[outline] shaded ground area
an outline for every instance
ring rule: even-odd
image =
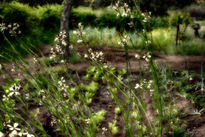
[[[205,71],[205,56],[172,56],[164,55],[156,52],[153,54],[155,63],[163,67],[167,66],[172,68],[173,70],[182,71],[187,70],[195,72],[200,74],[202,70]],[[178,98],[177,103],[178,107],[181,108],[182,113],[187,113],[182,119],[187,126],[186,128],[193,137],[205,137],[205,114],[194,114],[195,109],[192,103],[188,100],[184,98]],[[111,96],[107,90],[106,86],[101,82],[99,92],[95,95],[92,102],[90,106],[92,112],[96,112],[100,110],[105,109],[107,112],[105,119],[100,126],[101,130],[104,127],[108,128],[108,122],[112,122],[115,114],[114,109],[116,105],[114,100],[111,97]],[[109,64],[117,68],[117,69],[121,69],[126,67],[125,53],[119,49],[107,48],[101,48],[97,49],[94,49],[94,51],[102,51],[104,54],[105,61]],[[74,64],[68,62],[68,68],[72,70],[81,72],[85,72],[90,65],[87,61],[82,60]],[[135,58],[136,52],[129,52],[129,55],[131,67],[131,72],[135,75],[139,74],[139,64]],[[122,137],[127,137],[124,130],[124,123],[121,116],[117,118],[117,125],[119,128],[119,133],[115,136]],[[152,114],[153,109],[152,107],[152,103],[149,99],[148,95],[145,94],[143,98],[147,106],[146,110],[148,115],[150,119],[153,119]],[[53,129],[48,124],[46,116],[42,110],[42,114],[39,114],[39,118],[50,133]],[[27,59],[28,63],[33,67],[28,71],[33,73],[33,70],[43,71],[41,67],[33,63],[33,58],[28,57]],[[3,68],[8,71],[11,76],[16,78],[25,79],[20,75],[15,72],[11,72],[12,66],[10,63],[7,63],[7,67]],[[140,56],[142,70],[146,69],[147,65],[144,59],[143,60],[144,53],[138,53]],[[48,56],[50,52],[50,48],[51,47],[47,46],[42,49],[44,56]],[[76,48],[82,56],[86,53],[86,48]],[[109,131],[103,135],[100,129],[100,136],[111,136],[111,132]],[[0,76],[0,83],[1,85],[6,82],[2,76]],[[57,66],[61,67],[59,63]]]

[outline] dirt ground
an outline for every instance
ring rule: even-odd
[[[163,55],[155,51],[153,55],[154,57],[154,62],[160,66],[169,66],[174,70],[181,71],[188,70],[200,74],[202,70],[205,71],[205,56],[173,56]],[[205,114],[192,115],[195,109],[191,102],[185,98],[177,100],[177,105],[182,108],[182,111],[188,115],[182,119],[187,125],[186,129],[192,137],[205,137]],[[100,83],[100,89],[94,97],[92,102],[90,105],[91,111],[96,112],[103,109],[107,111],[105,119],[100,126],[100,129],[104,127],[108,128],[108,122],[112,122],[114,118],[114,113],[115,103],[111,96],[107,90],[106,86]],[[118,49],[110,48],[99,48],[94,51],[101,51],[104,53],[104,57],[107,63],[119,69],[126,67],[125,54],[124,52]],[[68,63],[68,67],[69,69],[81,72],[85,72],[85,70],[91,65],[85,61],[81,61],[75,64]],[[129,52],[129,56],[131,65],[131,72],[136,75],[139,74],[139,65],[135,57],[136,52]],[[117,125],[119,128],[120,133],[115,136],[117,137],[127,137],[124,130],[124,123],[122,117],[118,117]],[[52,127],[48,126],[49,122],[48,123],[46,117],[44,113],[39,114],[39,118],[50,133],[53,130]],[[151,118],[152,105],[150,105],[151,101],[146,97],[143,98],[146,103],[147,107],[147,111]],[[33,67],[31,70],[31,74],[33,69],[41,69],[40,67],[35,65],[32,58],[28,57],[27,60]],[[44,56],[48,56],[50,52],[50,46],[45,46],[41,51],[43,52]],[[142,68],[143,71],[147,67],[145,62],[142,57],[143,57],[144,53],[138,53],[140,56]],[[109,131],[103,135],[101,129],[99,137],[107,137],[111,136],[111,132]],[[22,79],[24,78],[14,72],[10,72],[11,76]],[[83,48],[77,48],[80,54],[84,54],[86,49]],[[0,85],[6,82],[0,75]],[[8,69],[12,65],[8,63],[9,67],[5,68]]]

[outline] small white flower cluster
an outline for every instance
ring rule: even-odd
[[[67,45],[66,38],[67,40],[66,32],[60,32],[55,39],[55,42],[57,42],[59,46],[61,43],[65,48]]]
[[[30,94],[28,93],[25,94],[25,98],[27,101],[30,97]]]
[[[55,117],[53,116],[50,118],[52,119],[51,122],[51,126],[52,126],[56,125],[57,121]]]
[[[90,59],[94,61],[98,61],[103,62],[104,60],[104,55],[102,51],[98,52],[95,52],[90,48],[88,51],[89,54],[85,54],[84,57],[85,58]]]
[[[152,88],[153,82],[153,80],[149,80],[148,83],[147,87],[150,93],[150,96],[152,96],[154,91],[153,86]]]
[[[16,68],[14,64],[12,64],[12,67],[11,72],[15,72]]]
[[[41,98],[38,103],[39,103],[40,106],[42,106],[44,102],[42,101],[45,101],[47,99],[45,95],[45,91],[44,90],[40,90],[38,94]]]
[[[127,17],[131,11],[129,7],[126,3],[124,3],[123,8],[122,18],[123,17]]]
[[[118,3],[117,1],[113,7],[114,10],[117,11],[119,10],[119,0]]]
[[[5,23],[1,23],[3,24],[0,24],[0,29],[2,32],[8,29],[8,28]]]
[[[143,88],[147,90],[149,90],[151,97],[153,94],[154,90],[152,86],[153,84],[153,80],[146,81],[148,80],[144,79],[140,84],[138,82],[135,86],[135,89],[143,89]]]
[[[52,49],[51,47],[50,52],[51,54],[50,59],[55,59],[57,55],[53,47]]]
[[[42,88],[40,91],[39,89],[38,95],[43,97],[43,101],[45,99],[45,95],[44,97],[45,92]]]
[[[144,58],[146,62],[150,62],[151,56],[152,55],[148,52],[147,54],[143,56],[143,60]]]
[[[151,12],[149,12],[145,14],[145,13],[140,14],[144,17],[143,22],[146,23],[147,23],[149,18],[150,18],[151,14]]]
[[[90,124],[90,118],[86,119],[85,118],[85,122],[88,124]]]
[[[153,43],[149,40],[148,40],[145,42],[146,46],[149,46]]]
[[[80,43],[78,44],[83,43],[83,37],[82,39],[83,35],[87,34],[83,31],[83,28],[82,23],[79,23],[78,26],[78,31],[74,30],[73,33],[73,34],[78,36],[79,38],[77,41],[77,43]]]
[[[62,76],[59,82],[58,80],[58,85],[60,89],[61,90],[62,90],[66,91],[69,87],[66,83],[64,76],[63,78]]]
[[[17,34],[21,34],[21,31],[19,29],[20,25],[16,23],[5,25],[7,24],[4,23],[0,24],[0,31],[3,32],[8,31],[8,33],[12,36],[16,36]]]
[[[138,61],[140,59],[140,55],[139,54],[135,54],[135,57]]]
[[[143,84],[136,83],[138,84],[135,85],[135,89],[142,89],[143,87],[142,88]]]
[[[52,59],[56,60],[56,59],[60,53],[60,55],[63,55],[64,54],[64,50],[62,48],[58,43],[55,47],[50,49],[50,54],[51,52],[50,59]]]
[[[27,132],[24,132],[24,130],[20,130],[22,129],[18,128],[19,124],[18,123],[14,123],[13,126],[8,124],[7,127],[8,127],[10,132],[8,136],[10,137],[14,137],[18,136],[22,137],[20,136],[29,137],[36,137],[34,135]],[[2,132],[2,137],[4,136]]]
[[[119,5],[119,0],[113,7],[113,9],[117,12],[117,16],[120,16],[125,17],[130,16],[128,15],[132,12],[131,11],[127,3],[123,3],[125,4],[121,7]],[[122,8],[122,12],[121,14],[121,10]]]
[[[103,136],[105,133],[106,132],[109,130],[105,127],[104,128],[103,126],[102,131]]]
[[[34,56],[33,61],[33,62],[35,65],[38,61]]]
[[[50,54],[51,52],[50,59],[54,59],[56,62],[57,60],[58,55],[62,55],[60,56],[64,55],[65,51],[63,48],[64,47],[68,46],[67,45],[66,38],[67,40],[66,32],[60,32],[57,36],[56,35],[55,42],[57,42],[56,46],[55,47],[50,49]],[[61,60],[61,63],[64,63],[64,60]]]
[[[127,46],[130,39],[128,35],[124,35],[121,42],[118,42],[118,45],[120,45],[124,47],[126,44]]]
[[[8,97],[16,96],[20,95],[19,91],[21,87],[21,85],[13,84],[15,85],[13,85],[8,89],[5,91],[7,95],[8,96],[3,95],[3,100],[8,100]]]

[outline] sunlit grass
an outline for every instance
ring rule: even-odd
[[[188,28],[185,34],[185,40],[181,41],[180,40],[180,45],[176,48],[175,42],[176,32],[175,28],[162,28],[158,29],[155,29],[151,32],[147,33],[150,38],[152,37],[152,44],[153,50],[156,50],[161,51],[167,54],[174,54],[195,55],[205,55],[204,48],[205,44],[203,40],[194,37],[194,31],[190,28]],[[112,29],[106,28],[100,29],[91,27],[87,27],[83,30],[87,33],[84,36],[85,41],[88,42],[91,47],[121,47],[118,43],[120,39],[118,33],[115,28],[110,28]],[[130,48],[139,49],[143,50],[144,48],[145,41],[142,36],[142,34],[133,32],[127,32],[126,34],[129,36],[131,41],[129,45]],[[76,42],[79,38],[75,35],[74,36],[72,31],[70,31],[71,37],[71,43],[73,44],[80,45]]]
[[[86,35],[84,35],[84,38],[86,42],[89,42],[89,45],[92,47],[100,47],[104,46],[113,47],[119,47],[118,44],[118,40],[119,42],[120,38],[121,37],[117,36],[117,32],[115,28],[109,29],[110,28],[99,29],[90,27],[86,27],[84,30],[85,33],[86,31]],[[76,35],[74,35],[72,31],[70,32],[71,36],[70,34],[71,39],[71,43],[75,44],[79,44],[75,42],[79,39]]]
[[[174,44],[175,36],[175,30],[171,28],[169,29],[157,29],[152,31],[151,34],[153,39],[153,43],[152,43],[155,48],[158,49],[165,47],[170,44]]]

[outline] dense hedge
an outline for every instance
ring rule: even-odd
[[[3,21],[6,23],[13,23],[15,22],[20,24],[21,26],[21,30],[25,30],[25,33],[37,26],[42,27],[46,29],[58,29],[60,24],[60,16],[62,8],[58,8],[52,7],[54,8],[48,7],[41,8],[43,7],[33,8],[32,8],[27,5],[26,4],[24,9],[21,3],[21,8],[19,8],[17,3],[12,3],[14,4],[5,4],[0,6],[0,15],[3,16]],[[89,12],[79,12],[75,10],[74,9],[71,13],[70,20],[70,28],[73,29],[76,27],[79,22],[82,22],[84,26],[90,26],[102,28],[107,27],[111,28],[116,26],[117,30],[130,30],[132,30],[131,29],[128,24],[130,22],[130,18],[126,17],[127,18],[121,18],[117,17],[115,13],[109,11],[103,12],[98,16],[96,15],[94,11],[93,13]],[[167,27],[168,25],[168,19],[167,17],[161,18],[157,18],[155,17],[150,19],[151,25],[154,28],[163,27]],[[142,25],[143,25],[141,21],[140,16],[135,16],[134,18],[134,22],[135,28],[139,29],[139,30],[143,28]]]
[[[63,0],[6,0],[6,2],[16,1],[21,3],[28,4],[31,6],[36,6],[41,5],[41,6],[49,4],[62,4],[63,2]],[[83,6],[88,6],[88,2],[85,0],[73,0],[73,5],[74,7]],[[0,0],[0,4],[1,2],[1,0]]]

